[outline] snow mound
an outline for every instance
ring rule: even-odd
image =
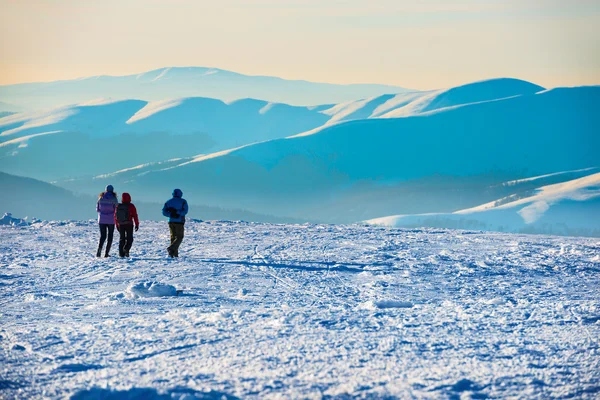
[[[5,213],[1,219],[0,220],[0,225],[19,226],[26,226],[30,224],[26,221],[26,220],[18,218],[14,218],[11,213]]]
[[[139,282],[133,283],[127,288],[126,292],[127,296],[131,298],[148,297],[160,297],[177,296],[177,291],[174,286],[153,281],[147,281],[145,282]]]

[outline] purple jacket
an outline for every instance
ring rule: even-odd
[[[98,200],[96,209],[98,213],[98,220],[99,224],[115,224],[114,215],[118,200],[115,195],[111,192],[105,192],[102,197]]]

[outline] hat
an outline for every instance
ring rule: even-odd
[[[174,189],[172,193],[172,196],[175,197],[182,197],[183,194],[181,190],[179,189]]]
[[[114,190],[113,186],[111,185],[107,185],[105,190],[108,192],[113,192]]]

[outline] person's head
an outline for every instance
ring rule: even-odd
[[[113,193],[114,191],[114,190],[113,186],[109,184],[109,185],[106,186],[105,190],[106,192],[110,192]]]
[[[131,201],[131,197],[129,193],[124,192],[122,195],[122,203],[130,203]]]
[[[179,189],[174,189],[172,193],[173,198],[174,197],[181,198],[183,194],[183,192]]]

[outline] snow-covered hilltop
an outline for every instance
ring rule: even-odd
[[[171,262],[164,251],[169,234],[165,223],[142,221],[129,260],[93,258],[98,234],[95,222],[40,222],[24,227],[0,226],[0,321],[0,397],[9,398],[279,399],[284,398],[597,398],[600,376],[598,341],[600,334],[600,242],[596,239],[572,238],[423,229],[404,230],[365,226],[301,225],[275,225],[209,221],[188,223],[180,259]]]

